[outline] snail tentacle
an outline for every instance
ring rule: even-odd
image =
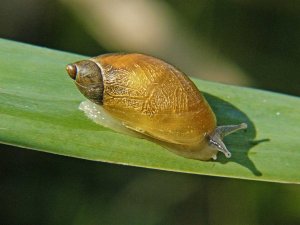
[[[226,136],[239,130],[248,128],[246,123],[242,123],[238,125],[230,125],[218,126],[212,134],[208,136],[209,140],[209,145],[214,148],[223,153],[228,158],[232,157],[231,156],[231,154],[228,150],[222,140]]]

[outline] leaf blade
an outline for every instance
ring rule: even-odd
[[[300,142],[297,137],[300,133],[300,98],[252,89],[219,84],[194,79],[195,84],[203,92],[216,113],[219,124],[246,122],[250,125],[247,133],[238,133],[228,137],[225,141],[228,147],[233,153],[232,159],[228,160],[222,157],[216,162],[204,162],[182,158],[167,151],[158,145],[147,140],[134,138],[97,125],[85,117],[82,112],[78,110],[78,105],[84,98],[77,90],[65,72],[65,64],[85,58],[81,56],[18,43],[0,39],[0,46],[2,50],[0,54],[0,142],[32,149],[63,155],[92,160],[180,172],[279,182],[300,183],[299,163],[300,159]],[[257,144],[252,140],[258,140]]]

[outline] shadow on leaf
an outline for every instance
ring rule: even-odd
[[[218,159],[215,161],[224,164],[230,162],[234,162],[239,164],[245,167],[251,171],[255,176],[261,176],[262,174],[249,157],[249,153],[251,148],[263,142],[270,141],[270,139],[254,140],[256,136],[256,131],[255,126],[248,116],[232,104],[212,95],[205,93],[203,93],[216,115],[218,125],[238,124],[243,122],[247,123],[248,127],[247,130],[237,132],[225,137],[224,141],[227,147],[232,154],[231,158],[226,158],[222,154],[218,154]],[[251,154],[255,154],[253,151]]]

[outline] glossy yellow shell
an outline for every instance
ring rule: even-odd
[[[106,115],[121,124],[122,128],[125,127],[147,136],[176,153],[185,157],[204,160],[215,159],[218,151],[223,152],[227,158],[232,156],[222,141],[223,137],[240,129],[244,129],[248,126],[245,124],[220,126],[216,128],[216,118],[211,108],[195,85],[185,74],[166,62],[150,56],[139,54],[107,54],[70,64],[66,68],[69,75],[75,82],[78,88],[88,99],[101,107],[99,111],[103,109]],[[85,112],[92,120],[95,116],[91,112],[98,107],[90,106],[87,102]]]
[[[127,127],[160,140],[176,144],[189,145],[193,145],[203,141],[205,135],[212,132],[216,126],[216,119],[210,107],[200,92],[187,76],[172,66],[158,59],[148,56],[139,54],[119,55],[105,55],[90,59],[97,63],[101,69],[103,76],[104,89],[103,100],[103,107],[112,115],[122,121]]]

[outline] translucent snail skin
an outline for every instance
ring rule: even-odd
[[[179,155],[189,158],[204,160],[216,159],[219,151],[223,153],[228,159],[232,155],[227,149],[222,140],[225,136],[238,130],[247,128],[247,124],[216,126],[216,117],[210,106],[195,85],[185,74],[166,62],[153,57],[141,54],[106,54],[67,65],[66,69],[70,77],[74,80],[77,87],[80,91],[89,101],[83,102],[80,107],[86,114],[90,118],[96,122],[105,121],[104,126],[108,126],[113,129],[143,134],[139,137],[148,137],[152,140],[156,140],[160,144]],[[116,124],[118,128],[114,128]]]

